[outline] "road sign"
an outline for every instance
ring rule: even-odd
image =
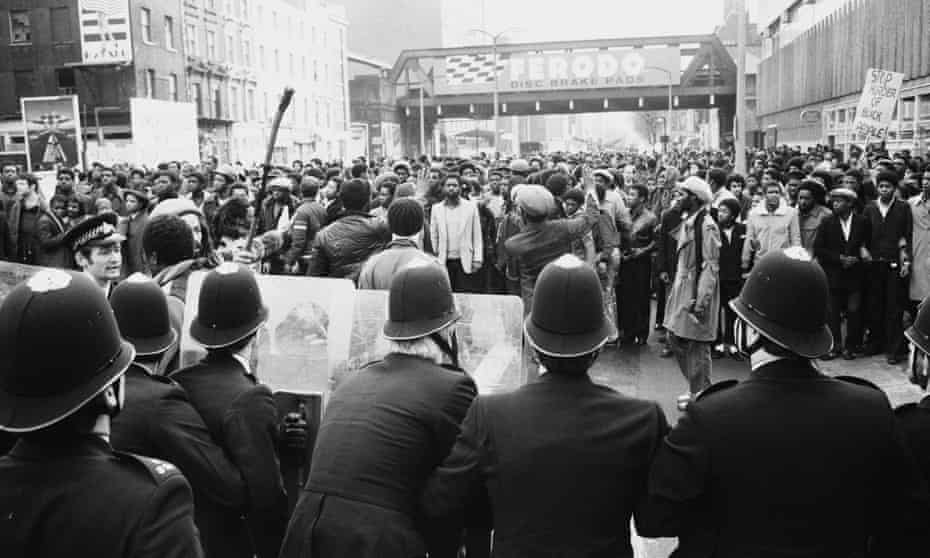
[[[872,68],[867,71],[866,79],[857,109],[852,131],[856,137],[863,137],[867,140],[886,140],[887,129],[890,124],[903,82],[905,74]]]

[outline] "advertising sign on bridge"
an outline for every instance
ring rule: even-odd
[[[680,50],[674,46],[650,49],[603,50],[585,52],[541,53],[515,53],[499,55],[497,61],[490,53],[452,56],[439,63],[445,67],[437,74],[435,89],[438,94],[484,93],[493,91],[496,76],[499,91],[508,92],[658,86],[676,85],[680,83]]]
[[[903,73],[894,72],[877,69],[868,69],[865,83],[856,112],[853,128],[853,132],[857,137],[861,137],[867,140],[884,140],[896,106],[904,77]]]

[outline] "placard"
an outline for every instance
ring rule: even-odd
[[[50,97],[26,97],[21,99],[21,107],[26,145],[26,155],[30,171],[52,171],[61,166],[70,167],[79,166],[82,141],[80,118],[76,95]]]
[[[136,161],[162,162],[175,161],[198,161],[199,157],[198,130],[195,104],[190,103],[144,98],[130,98],[130,104],[132,139]]]
[[[854,137],[863,137],[867,140],[884,140],[893,116],[903,82],[905,74],[872,68],[867,71],[866,79],[856,112],[852,130]]]

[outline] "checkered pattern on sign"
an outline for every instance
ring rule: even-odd
[[[446,77],[448,85],[462,85],[488,83],[494,82],[495,72],[499,72],[504,69],[507,59],[507,55],[497,55],[496,65],[492,54],[477,54],[472,55],[451,56],[446,58]]]

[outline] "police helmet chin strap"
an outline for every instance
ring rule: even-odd
[[[457,336],[455,330],[451,328],[450,333],[450,341],[447,341],[439,332],[435,332],[429,335],[429,338],[433,340],[440,349],[450,360],[452,366],[457,369],[461,369],[458,358],[459,350]]]
[[[745,357],[750,357],[758,351],[764,348],[765,338],[761,335],[741,318],[737,318],[734,323],[734,339],[738,352]],[[750,337],[754,335],[755,338],[750,341]]]

